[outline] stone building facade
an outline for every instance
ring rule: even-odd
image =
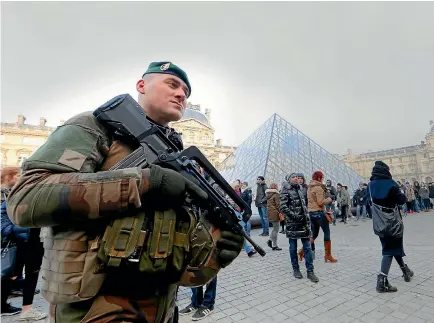
[[[14,123],[10,123],[2,122],[1,125],[0,135],[1,155],[1,167],[16,166],[21,166],[22,162],[32,154],[46,141],[48,137],[55,128],[46,126],[46,119],[42,117],[40,119],[39,125],[34,125],[26,124],[26,119],[23,115],[19,115],[17,121]]]
[[[199,148],[200,150],[215,167],[216,167],[228,157],[235,149],[235,147],[229,146],[224,146],[221,139],[215,140],[215,131],[210,122],[211,116],[211,111],[207,108],[202,114],[200,105],[194,105],[189,103],[182,119],[176,122],[173,122],[169,125],[181,133],[185,149],[186,148],[193,145]]]
[[[30,125],[25,122],[26,118],[20,114],[16,123],[1,123],[0,137],[1,153],[1,167],[14,166],[20,166],[24,160],[34,152],[46,141],[48,137],[55,128],[46,126],[46,119],[41,117],[39,125]],[[193,105],[189,103],[183,117],[180,121],[171,123],[171,126],[181,133],[185,148],[193,145],[197,146],[213,165],[216,167],[234,151],[235,147],[223,146],[221,140],[214,140],[214,129],[210,123],[210,110],[206,109],[204,114],[201,112],[200,105]]]
[[[411,183],[415,181],[428,183],[433,182],[434,176],[434,122],[430,120],[430,131],[425,135],[425,140],[418,145],[387,150],[360,154],[353,154],[350,149],[347,154],[341,157],[344,162],[368,181],[375,161],[380,160],[389,165],[393,178],[402,182],[408,181]]]

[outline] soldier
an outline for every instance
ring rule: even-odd
[[[50,304],[50,321],[63,323],[88,322],[163,322],[176,321],[175,299],[178,286],[194,287],[204,285],[216,276],[219,270],[230,264],[240,253],[245,239],[240,235],[217,229],[201,217],[192,216],[191,211],[182,207],[186,192],[198,199],[207,199],[207,194],[196,185],[176,172],[153,165],[146,169],[133,168],[108,171],[111,167],[133,151],[116,133],[112,133],[96,120],[91,112],[86,112],[73,117],[55,130],[48,139],[23,165],[23,174],[9,195],[8,212],[13,222],[22,227],[50,227],[44,242],[45,253],[42,266],[43,296]],[[182,142],[178,134],[168,126],[169,122],[179,120],[184,113],[191,88],[187,75],[182,69],[170,62],[153,62],[137,83],[138,102],[145,111],[150,121],[157,125],[172,139],[177,139],[182,150]],[[124,223],[137,219],[136,215],[145,209],[150,231],[144,231],[142,252],[136,262],[106,263],[107,251],[104,247],[112,236],[104,234],[108,224],[115,218],[122,218]],[[118,239],[112,252],[125,252],[124,240]]]

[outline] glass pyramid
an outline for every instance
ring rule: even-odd
[[[230,183],[238,179],[248,182],[250,187],[255,188],[257,176],[264,176],[268,186],[272,183],[277,183],[280,189],[286,175],[292,172],[303,173],[308,184],[314,171],[321,170],[325,175],[325,180],[330,179],[335,187],[337,183],[348,186],[350,194],[358,187],[359,182],[364,182],[363,178],[343,162],[320,146],[277,114],[273,114],[270,118],[251,135],[231,154],[217,168],[224,178]]]

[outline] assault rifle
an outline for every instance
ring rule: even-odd
[[[93,112],[94,116],[106,127],[110,129],[138,148],[111,168],[110,170],[138,167],[145,168],[151,164],[155,164],[165,168],[169,168],[180,173],[189,179],[193,178],[196,183],[208,194],[208,199],[205,203],[197,201],[197,207],[207,210],[207,219],[218,228],[231,231],[243,235],[245,239],[249,241],[253,247],[261,256],[265,256],[265,251],[250,238],[239,223],[242,219],[225,197],[219,194],[197,168],[197,164],[206,172],[225,194],[229,196],[243,211],[251,214],[250,208],[211,164],[198,148],[193,146],[181,151],[173,141],[167,137],[159,127],[148,120],[144,111],[134,99],[129,94],[122,94],[110,100]],[[196,201],[192,201],[193,206]]]

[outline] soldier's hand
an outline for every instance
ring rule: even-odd
[[[221,267],[224,268],[230,264],[240,253],[244,244],[244,238],[242,235],[238,234],[228,231],[222,231],[220,237],[217,241],[216,245],[220,252],[218,256],[218,261]]]
[[[170,169],[163,168],[156,165],[152,165],[143,171],[144,176],[146,176],[150,184],[150,188],[148,192],[158,193],[164,196],[165,198],[183,201],[185,198],[186,193],[190,194],[192,198],[206,200],[208,197],[207,193],[198,186],[177,172]]]

